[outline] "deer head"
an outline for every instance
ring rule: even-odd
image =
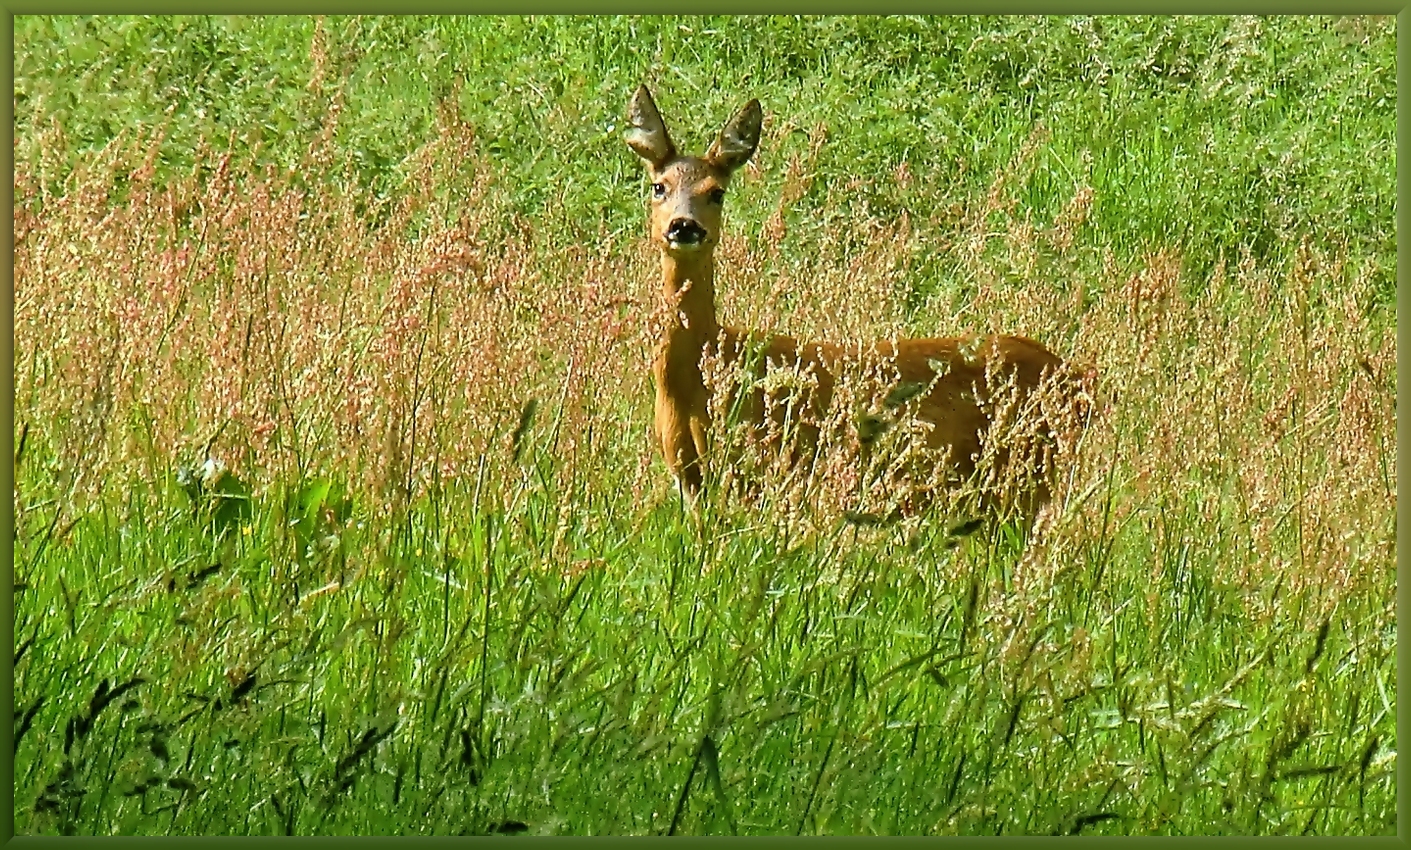
[[[641,85],[631,100],[628,111],[629,129],[625,142],[645,162],[652,183],[650,224],[652,240],[666,253],[681,257],[697,254],[709,255],[719,239],[724,198],[733,172],[746,163],[757,149],[761,133],[762,113],[758,100],[751,100],[726,124],[705,155],[699,157],[679,154],[647,88]]]

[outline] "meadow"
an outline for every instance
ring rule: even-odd
[[[1395,19],[1387,17],[1013,18],[100,18],[16,16],[14,32],[14,818],[16,834],[1395,834]],[[646,178],[622,139],[627,99],[645,81],[680,146],[698,153],[749,97],[764,103],[764,141],[730,189],[717,281],[721,316],[736,324],[837,341],[982,331],[1027,334],[1096,374],[1094,415],[1065,470],[1053,509],[1030,534],[1001,523],[957,539],[939,513],[876,528],[847,522],[847,474],[684,509],[650,437],[653,324],[660,270],[646,233]]]

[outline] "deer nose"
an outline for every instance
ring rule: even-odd
[[[666,239],[675,244],[686,246],[698,245],[706,239],[707,232],[698,222],[688,218],[677,218],[672,220],[666,231]]]

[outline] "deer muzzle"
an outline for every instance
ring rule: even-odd
[[[689,218],[674,218],[665,231],[665,240],[672,249],[694,249],[700,247],[706,240],[708,233],[705,228],[696,221]]]

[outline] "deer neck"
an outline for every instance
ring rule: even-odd
[[[673,350],[680,349],[682,354],[693,350],[698,364],[700,349],[717,337],[720,328],[716,317],[713,252],[703,251],[694,256],[681,257],[662,252],[663,280],[662,297],[668,312],[663,340],[667,348]]]

